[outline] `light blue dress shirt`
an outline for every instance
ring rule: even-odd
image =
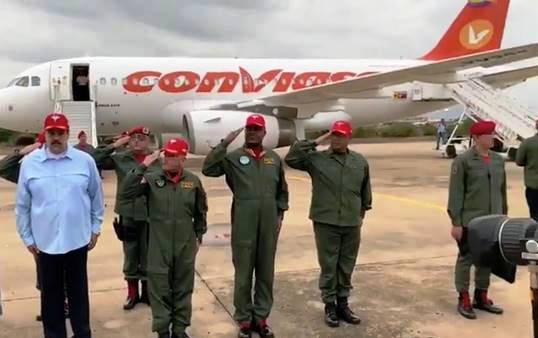
[[[46,147],[36,150],[23,159],[18,181],[15,212],[18,233],[26,246],[35,244],[40,251],[49,254],[63,254],[89,244],[92,233],[100,233],[104,210],[102,184],[96,165],[92,157],[86,153],[69,146],[65,154],[57,155],[50,153]]]

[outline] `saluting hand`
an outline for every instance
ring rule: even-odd
[[[223,141],[226,146],[232,143],[242,131],[243,131],[244,127],[242,127],[229,133]]]
[[[129,142],[130,138],[130,136],[126,135],[128,136],[122,136],[117,139],[113,144],[113,146],[114,148],[118,148],[123,146],[127,144]]]
[[[152,165],[160,156],[161,150],[157,150],[152,153],[153,154],[147,155],[142,163],[145,167],[148,167]]]
[[[330,137],[331,133],[330,131],[322,135],[315,140],[315,143],[319,145],[320,144],[328,138]]]
[[[40,148],[43,145],[39,142],[34,142],[36,143],[27,146],[21,149],[19,153],[20,155],[24,156],[29,154],[35,150]]]
[[[460,242],[462,238],[463,234],[463,227],[461,226],[453,226],[451,230],[451,236],[458,242]]]

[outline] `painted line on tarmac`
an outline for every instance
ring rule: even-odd
[[[377,193],[373,192],[373,196],[379,196],[384,198],[417,206],[425,208],[437,210],[445,212],[446,208],[440,205],[435,204],[410,198],[387,194],[381,193]],[[311,180],[307,178],[296,176],[289,176],[290,179],[295,180],[306,182],[310,182]]]

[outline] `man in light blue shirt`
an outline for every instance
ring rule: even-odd
[[[68,145],[69,125],[67,118],[62,114],[49,114],[45,120],[46,146],[31,153],[22,162],[17,189],[16,208],[17,231],[30,252],[38,257],[41,275],[42,293],[42,311],[44,334],[45,338],[66,338],[66,331],[64,315],[64,273],[66,290],[71,312],[70,317],[72,327],[76,338],[90,338],[89,307],[87,271],[87,252],[95,247],[100,232],[104,211],[101,181],[93,157]]]

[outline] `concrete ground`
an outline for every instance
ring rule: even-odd
[[[318,267],[311,223],[307,218],[310,198],[310,181],[304,173],[288,169],[287,176],[290,192],[290,210],[286,216],[279,243],[276,267],[275,302],[270,322],[278,337],[421,337],[529,337],[531,333],[528,272],[521,268],[514,286],[492,277],[491,296],[506,309],[502,317],[479,312],[476,322],[464,319],[456,313],[456,295],[453,285],[453,270],[457,249],[449,234],[450,224],[446,212],[447,189],[450,160],[438,158],[430,143],[394,143],[390,144],[357,144],[352,147],[363,153],[370,162],[374,197],[373,210],[368,213],[362,231],[362,245],[353,280],[355,287],[349,302],[364,321],[358,326],[345,325],[336,329],[327,328],[323,322],[323,308],[317,287]],[[192,326],[189,331],[193,337],[234,337],[236,330],[231,315],[233,311],[233,271],[229,241],[229,218],[230,194],[223,179],[202,178],[209,197],[208,233],[197,259],[197,276],[194,297]],[[97,247],[90,255],[89,266],[92,329],[95,337],[114,338],[152,337],[150,309],[142,304],[129,313],[121,310],[126,291],[121,272],[122,258],[121,246],[115,237],[112,226],[115,180],[111,172],[104,178],[107,210],[103,232]],[[0,337],[34,338],[42,336],[41,325],[33,319],[39,310],[39,299],[35,287],[34,262],[16,234],[13,209],[14,185],[0,181],[0,283],[3,298],[4,316],[0,321]],[[521,170],[512,163],[508,163],[510,216],[527,216]],[[201,158],[193,158],[187,165],[200,175]]]

